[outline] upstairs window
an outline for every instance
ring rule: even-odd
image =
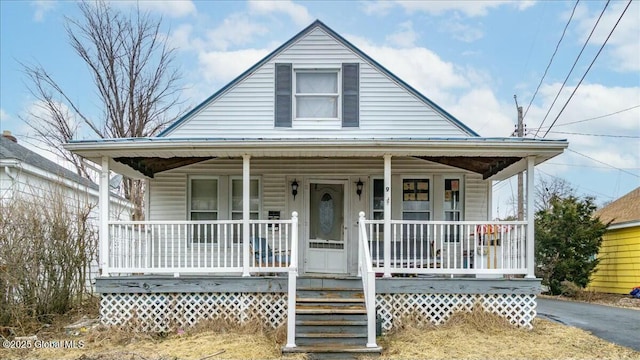
[[[360,70],[359,63],[342,63],[340,68],[322,70],[300,68],[295,70],[292,63],[276,63],[274,71],[274,126],[278,128],[291,128],[298,119],[303,123],[305,119],[326,120],[331,120],[345,128],[359,128],[360,78]]]
[[[296,71],[295,107],[296,111],[296,118],[323,119],[338,119],[338,114],[339,92],[338,83],[338,71]]]

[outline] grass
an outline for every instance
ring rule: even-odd
[[[640,359],[640,352],[609,343],[579,329],[565,326],[545,320],[535,320],[533,330],[516,329],[496,315],[477,310],[469,313],[457,313],[443,326],[418,326],[410,318],[401,319],[397,330],[379,339],[379,344],[385,349],[380,359],[586,359]],[[97,327],[78,337],[47,333],[43,338],[55,340],[84,340],[84,349],[60,349],[0,350],[0,359],[61,359],[84,360],[113,360],[117,359],[152,360],[281,359],[280,349],[286,336],[285,326],[275,330],[264,329],[256,320],[241,326],[221,320],[201,322],[197,327],[178,333],[155,335],[144,334],[128,329]],[[304,354],[286,359],[305,359]]]

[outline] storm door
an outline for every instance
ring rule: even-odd
[[[309,234],[308,238],[306,271],[321,273],[346,273],[347,268],[346,264],[345,227],[345,182],[311,182],[309,190]]]

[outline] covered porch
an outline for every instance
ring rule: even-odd
[[[100,191],[100,214],[108,214],[108,187],[110,171],[149,180],[165,172],[214,159],[241,159],[241,203],[236,218],[214,220],[174,219],[110,222],[106,216],[100,218],[100,263],[103,277],[99,283],[109,282],[108,277],[127,280],[140,276],[186,279],[192,276],[206,277],[234,276],[265,281],[272,274],[286,275],[287,285],[276,301],[285,301],[288,327],[287,349],[296,347],[296,311],[297,277],[313,268],[307,262],[311,248],[325,256],[325,264],[331,264],[339,252],[345,259],[344,276],[355,275],[361,284],[367,319],[366,347],[376,347],[375,336],[376,310],[399,301],[413,304],[414,300],[397,300],[429,293],[427,281],[435,277],[447,282],[455,278],[483,278],[487,281],[513,281],[499,278],[523,277],[534,280],[533,174],[535,165],[561,153],[567,142],[514,139],[430,139],[350,141],[346,140],[250,140],[186,140],[156,138],[152,139],[124,139],[66,144],[67,149],[101,165]],[[472,173],[487,184],[526,170],[527,208],[525,221],[492,221],[487,214],[471,220],[459,217],[452,219],[408,219],[394,214],[399,191],[412,180],[415,188],[431,183],[410,175],[394,180],[394,158],[433,163]],[[381,192],[362,197],[363,184],[373,189],[376,172],[352,172],[346,175],[298,171],[304,175],[283,174],[287,212],[276,217],[264,216],[252,217],[251,188],[254,164],[269,163],[268,159],[327,159],[363,159],[380,164],[379,183]],[[339,185],[326,188],[340,193],[344,200],[340,203],[339,234],[335,241],[313,237],[312,209],[324,206],[313,201],[312,187],[317,184]],[[537,287],[527,283],[527,295],[492,294],[484,282],[474,290],[474,296],[499,295],[498,303],[509,302],[505,309],[534,301]],[[376,289],[379,281],[396,280],[400,283],[410,279],[418,281],[407,290],[402,286],[384,295]],[[535,312],[528,304],[527,311],[516,320],[521,326],[529,326]],[[444,295],[454,305],[458,296]],[[454,290],[439,285],[438,290],[448,293]],[[379,194],[380,200],[375,207],[372,203]],[[150,292],[142,286],[140,294]],[[318,239],[314,248],[308,244]],[[429,301],[419,306],[431,306]]]

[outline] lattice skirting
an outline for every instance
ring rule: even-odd
[[[176,328],[193,326],[200,321],[210,319],[223,319],[243,323],[251,319],[259,319],[274,328],[286,323],[287,305],[287,293],[168,293],[166,294],[102,294],[100,308],[101,322],[106,325],[117,326],[133,326],[142,331],[155,332],[169,331]],[[478,304],[488,311],[498,314],[519,327],[532,328],[532,321],[536,315],[536,296],[527,294],[377,294],[376,303],[379,317],[382,321],[382,328],[387,331],[393,328],[394,320],[407,316],[422,322],[430,322],[436,325],[444,324],[455,311],[470,311]]]
[[[286,323],[287,293],[169,293],[165,294],[101,294],[100,311],[102,324],[114,326],[133,326],[141,331],[154,332],[165,332],[177,328],[190,327],[203,320],[212,319],[223,319],[243,323],[251,319],[258,318],[274,328]]]
[[[419,322],[430,322],[436,325],[444,324],[455,311],[471,311],[478,303],[486,311],[494,313],[505,318],[511,323],[519,327],[532,328],[532,321],[536,315],[536,295],[530,294],[405,294],[377,294],[376,300],[378,312],[378,316],[382,322],[382,328],[387,331],[393,328],[395,319],[408,316]]]

